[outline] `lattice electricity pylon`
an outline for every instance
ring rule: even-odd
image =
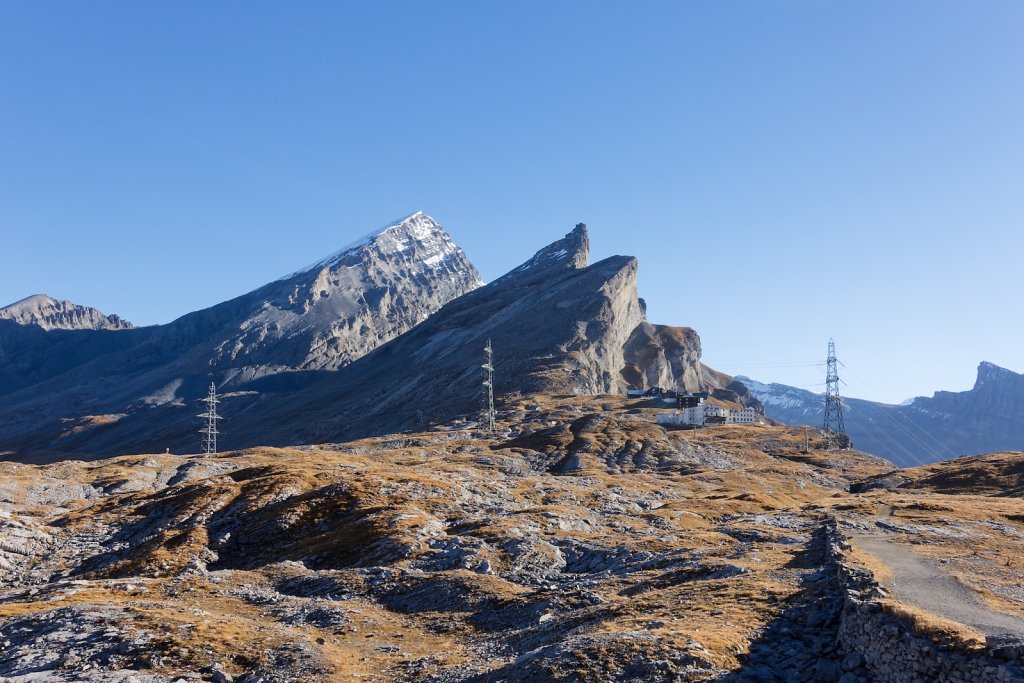
[[[485,372],[485,378],[482,384],[486,389],[487,395],[486,399],[487,401],[484,418],[484,422],[489,433],[493,433],[496,429],[495,424],[495,413],[493,389],[493,352],[490,338],[488,338],[485,347],[485,362],[482,366]]]
[[[828,352],[826,386],[824,420],[823,429],[826,445],[830,449],[848,448],[851,444],[845,429],[842,401],[839,392],[839,380],[837,368],[838,362],[836,357],[834,340],[829,339]]]
[[[203,453],[208,454],[215,454],[217,451],[217,435],[219,434],[217,422],[222,419],[217,412],[216,406],[220,402],[217,397],[215,384],[211,382],[209,387],[208,396],[200,401],[207,403],[207,409],[199,417],[206,421],[204,427],[199,431],[202,435],[202,445]]]

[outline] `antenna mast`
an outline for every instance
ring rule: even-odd
[[[487,392],[487,404],[485,417],[485,421],[488,432],[493,434],[495,430],[495,414],[493,390],[493,352],[490,338],[488,338],[485,347],[485,362],[482,366],[485,372],[485,377],[483,384]]]
[[[208,405],[205,412],[199,416],[207,422],[200,431],[202,435],[202,445],[203,453],[208,454],[215,454],[217,451],[217,436],[219,432],[217,428],[217,421],[222,419],[217,412],[216,406],[221,401],[217,398],[215,385],[212,381],[209,386],[208,396],[200,400]]]
[[[823,430],[827,447],[831,449],[848,448],[851,444],[845,429],[841,398],[839,392],[839,381],[834,341],[830,339],[828,345],[825,409]]]

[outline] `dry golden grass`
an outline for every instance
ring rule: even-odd
[[[812,527],[829,514],[867,524],[880,517],[901,524],[946,528],[966,524],[974,537],[939,537],[921,551],[946,558],[951,572],[1004,587],[1021,574],[1020,539],[990,526],[993,520],[1024,533],[1024,512],[1018,499],[887,491],[848,494],[847,484],[892,470],[886,462],[852,453],[803,452],[804,430],[774,426],[731,426],[668,433],[652,422],[650,405],[615,397],[543,396],[507,403],[499,428],[531,426],[535,433],[507,441],[469,432],[441,431],[367,439],[324,449],[259,448],[189,460],[224,467],[225,472],[167,488],[160,485],[183,459],[162,454],[36,467],[0,464],[0,472],[20,492],[48,477],[125,491],[94,500],[73,501],[56,522],[65,534],[85,534],[103,525],[138,528],[141,539],[109,561],[83,567],[86,579],[153,577],[138,594],[90,585],[72,596],[0,603],[0,619],[69,604],[119,604],[132,613],[140,627],[165,630],[168,658],[195,667],[222,660],[233,673],[260,664],[263,654],[288,641],[301,641],[318,654],[332,680],[398,679],[402,662],[430,657],[435,672],[476,660],[479,647],[497,637],[473,610],[522,615],[546,600],[555,619],[572,618],[594,635],[650,634],[654,640],[622,645],[623,652],[656,658],[702,644],[701,657],[722,668],[736,668],[747,650],[803,590],[793,564],[804,547],[790,538],[804,533],[766,524],[760,514],[802,520]],[[506,543],[515,538],[653,554],[683,553],[696,566],[739,569],[719,578],[694,578],[676,569],[642,569],[615,576],[580,576],[600,600],[585,606],[567,603],[572,596],[457,567],[425,571],[421,564],[435,555],[434,539],[457,538],[486,544],[481,554],[499,575],[514,562]],[[267,606],[238,598],[246,586],[272,587],[291,573],[325,571],[354,597],[332,601],[356,627],[320,628],[286,623]],[[888,608],[928,632],[969,644],[972,636],[896,603]],[[468,608],[431,604],[413,611],[402,600],[403,590],[419,599],[434,593],[467,596]],[[602,676],[613,653],[581,655],[575,665],[582,676]],[[393,573],[390,598],[368,586],[364,567],[384,567]],[[222,548],[216,562],[211,560],[215,527],[229,519],[239,546]],[[542,462],[554,466],[570,447],[577,449],[581,468],[562,474],[544,472]],[[887,567],[867,553],[854,551],[850,557],[888,581]],[[606,417],[577,437],[568,426],[590,412]],[[619,463],[614,453],[642,451],[652,455]],[[716,463],[713,467],[677,455],[694,451]],[[187,570],[212,562],[209,578]],[[991,592],[992,605],[1013,601]],[[402,647],[399,653],[379,649],[391,644]],[[501,660],[475,664],[498,669]],[[536,624],[518,624],[509,634]]]
[[[977,630],[963,624],[949,620],[909,605],[890,599],[880,601],[886,612],[909,623],[917,636],[925,638],[936,644],[942,643],[961,650],[974,651],[983,651],[985,647],[985,636]]]

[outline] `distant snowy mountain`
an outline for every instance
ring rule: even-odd
[[[885,457],[900,466],[913,466],[963,455],[1024,449],[1024,376],[988,362],[981,362],[973,389],[962,392],[937,392],[931,397],[917,397],[898,405],[894,405],[857,399],[843,399],[846,428],[857,449]],[[737,377],[764,405],[767,417],[789,424],[822,427],[824,395],[782,384],[761,382],[745,377]]]
[[[134,326],[116,315],[106,315],[96,309],[76,304],[69,301],[55,299],[44,294],[37,294],[0,308],[0,320],[8,320],[21,325],[35,325],[45,330],[59,329],[70,330],[128,329]]]

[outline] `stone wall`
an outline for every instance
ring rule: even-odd
[[[970,651],[950,643],[937,642],[916,635],[910,623],[885,611],[878,599],[884,595],[871,572],[846,562],[843,552],[850,547],[833,522],[827,529],[829,563],[834,566],[843,594],[837,645],[849,657],[863,657],[863,665],[873,681],[880,683],[922,683],[945,682],[956,683],[1007,682],[1024,683],[1024,643],[1011,637],[989,637],[984,652]]]

